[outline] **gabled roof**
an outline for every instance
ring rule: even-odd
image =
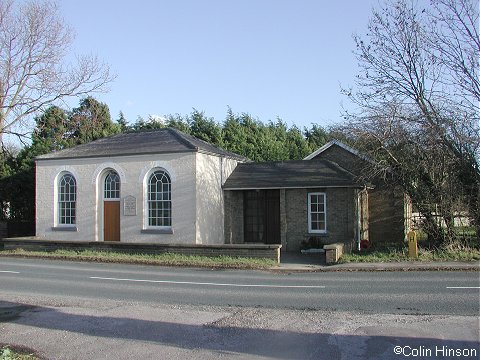
[[[100,139],[73,147],[43,155],[37,157],[36,160],[103,157],[150,154],[159,154],[189,152],[199,152],[231,158],[241,161],[247,160],[243,156],[223,150],[197,138],[172,128],[165,128],[161,129],[136,132],[124,133]]]
[[[371,159],[367,156],[359,152],[355,149],[345,144],[338,140],[332,140],[321,147],[304,158],[303,160],[311,160],[323,152],[324,152],[331,147],[335,145],[355,155],[368,162],[373,163],[373,160]]]
[[[254,163],[243,163],[238,165],[224,184],[224,189],[229,190],[264,189],[331,187],[353,187],[357,188],[364,187],[364,184],[359,183],[354,175],[337,164],[328,160],[316,160],[308,161],[299,160],[295,161],[285,161]]]

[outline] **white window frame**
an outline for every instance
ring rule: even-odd
[[[161,168],[155,168],[147,174],[145,185],[145,229],[162,230],[171,230],[173,221],[172,198],[172,179],[169,173],[165,169]],[[156,172],[163,172],[167,178],[169,182],[169,200],[159,200],[171,203],[170,204],[169,213],[170,225],[150,225],[150,219],[151,221],[150,212],[150,203],[154,200],[150,200],[150,181]]]
[[[121,182],[119,174],[114,170],[111,169],[106,172],[104,177],[103,180],[103,199],[106,201],[120,201]],[[116,182],[110,180],[110,176],[115,176],[118,181]],[[112,194],[116,194],[115,193],[119,195],[117,197],[113,197]],[[109,179],[109,180],[107,184],[107,179]]]
[[[327,197],[325,192],[310,192],[312,193],[308,193],[308,231],[309,233],[318,234],[326,234],[327,232]],[[313,229],[312,226],[312,215],[314,214],[324,214],[324,220],[325,224],[324,229]],[[318,210],[314,212],[312,210],[312,197],[315,196],[323,196],[323,211]],[[316,204],[320,205],[320,203]]]
[[[77,196],[78,188],[77,181],[74,175],[69,172],[63,172],[58,179],[57,188],[57,224],[59,227],[63,227],[67,228],[72,227],[76,227],[77,221]],[[62,201],[62,182],[65,176],[69,176],[74,182],[74,200]],[[68,204],[73,203],[73,207],[70,207],[70,212],[74,210],[75,214],[73,217],[73,222],[67,223],[62,222],[63,218],[62,213],[62,208],[63,208],[62,204]],[[72,218],[72,215],[70,214],[69,218]],[[64,217],[67,218],[67,216]]]

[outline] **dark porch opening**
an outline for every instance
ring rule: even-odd
[[[244,192],[244,242],[255,242],[269,244],[281,244],[280,229],[280,190],[249,190]]]

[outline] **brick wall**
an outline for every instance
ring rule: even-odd
[[[287,248],[287,231],[288,227],[287,220],[287,212],[286,193],[286,189],[281,189],[280,192],[280,236],[282,247],[282,248],[285,252]]]
[[[402,242],[405,238],[404,197],[402,191],[389,189],[378,185],[375,189],[370,191],[369,196],[369,238],[372,243],[381,243]]]
[[[356,175],[361,175],[363,171],[368,164],[365,160],[350,152],[337,145],[333,145],[323,152],[317,155],[314,159],[323,159],[332,161]]]
[[[204,245],[194,244],[190,245],[182,244],[144,244],[109,242],[85,242],[63,241],[57,241],[26,239],[16,238],[18,239],[5,239],[0,242],[0,247],[9,250],[18,249],[33,250],[31,251],[40,250],[53,251],[57,249],[87,250],[124,252],[152,254],[158,254],[168,252],[187,255],[210,256],[228,256],[241,257],[264,258],[280,261],[280,245],[260,245],[256,244],[240,245]]]
[[[286,251],[300,251],[303,241],[308,241],[310,237],[317,238],[321,244],[344,243],[346,252],[351,250],[355,243],[356,219],[356,190],[347,188],[314,188],[310,189],[287,189],[285,195],[286,199],[286,241]],[[327,200],[327,234],[313,234],[308,232],[308,192],[325,192]]]
[[[282,251],[299,251],[302,247],[302,242],[307,241],[313,237],[319,239],[321,245],[335,243],[343,243],[346,251],[350,251],[355,244],[355,234],[357,222],[356,203],[357,190],[346,188],[313,188],[311,189],[282,189],[280,193],[280,230],[282,247]],[[243,207],[243,191],[225,191],[225,240],[227,244],[244,244]],[[313,234],[308,231],[308,192],[325,192],[327,199],[327,234]]]
[[[392,189],[380,179],[371,179],[375,187],[373,190],[369,190],[368,199],[368,238],[373,243],[383,242],[386,243],[403,241],[405,237],[405,204],[403,191],[399,188]],[[372,166],[366,161],[344,149],[339,146],[334,145],[315,157],[317,159],[326,159],[335,162],[356,175],[361,176]]]
[[[225,217],[224,223],[225,239],[225,244],[240,244],[244,243],[244,225],[243,218],[244,220],[243,203],[243,191],[224,191]]]

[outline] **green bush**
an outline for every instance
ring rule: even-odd
[[[38,360],[40,359],[32,354],[29,354],[22,351],[22,352],[14,350],[7,346],[3,346],[5,347],[0,348],[0,360]]]

